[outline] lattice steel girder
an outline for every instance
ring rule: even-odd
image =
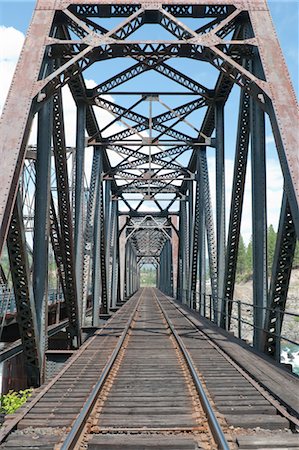
[[[114,5],[105,0],[88,0],[82,5],[80,1],[39,0],[0,124],[0,160],[4,162],[0,172],[1,191],[0,196],[0,250],[5,240],[12,211],[33,113],[37,111],[65,85],[69,85],[79,110],[79,123],[77,140],[76,229],[77,278],[80,286],[82,274],[81,254],[82,236],[82,220],[77,216],[81,208],[82,172],[79,159],[83,154],[85,145],[84,136],[85,124],[92,143],[96,136],[103,158],[103,172],[111,176],[112,172],[106,150],[112,144],[139,146],[140,142],[118,141],[150,128],[173,139],[158,142],[159,136],[150,140],[143,139],[141,145],[147,146],[170,145],[176,147],[181,140],[184,148],[193,148],[193,156],[183,183],[179,185],[171,182],[182,173],[160,174],[158,179],[150,178],[142,168],[139,174],[125,172],[143,161],[142,151],[127,150],[128,158],[137,158],[128,165],[128,159],[116,169],[126,183],[119,187],[115,177],[111,183],[112,195],[119,195],[128,192],[145,194],[136,209],[135,214],[145,200],[154,200],[154,195],[160,193],[173,193],[178,200],[190,187],[189,172],[195,172],[196,155],[200,154],[200,203],[204,210],[197,227],[199,245],[204,246],[202,228],[204,218],[206,224],[213,298],[217,304],[218,274],[223,274],[224,226],[220,227],[223,216],[223,179],[218,181],[218,252],[222,248],[222,257],[216,252],[205,150],[198,147],[210,145],[210,140],[218,121],[218,155],[223,149],[223,120],[215,118],[215,101],[225,103],[234,83],[238,85],[254,105],[256,118],[259,108],[269,114],[280,158],[291,215],[295,227],[299,228],[298,210],[296,197],[298,165],[298,136],[293,125],[298,119],[297,105],[273,28],[265,0],[246,1],[228,0],[224,4],[218,0],[190,0],[182,5],[181,0],[147,1],[137,3],[132,0],[120,0]],[[135,112],[133,108],[122,108],[114,104],[106,108],[118,118],[136,121],[137,127],[131,127],[103,141],[91,104],[87,104],[87,93],[82,76],[83,71],[95,62],[123,56],[131,57],[137,64],[96,87],[108,91],[147,70],[152,70],[161,74],[199,95],[201,99],[178,107],[150,119]],[[177,57],[187,57],[212,64],[221,74],[214,90],[209,90],[165,62]],[[107,261],[109,250],[108,214],[104,218],[103,186],[97,195],[100,207],[96,214],[99,228],[103,307],[108,308],[107,275]],[[194,248],[190,248],[192,206],[187,213],[182,201],[181,227],[185,234],[180,256],[185,270],[190,263],[194,271],[191,286],[196,288],[197,252],[190,256]],[[159,24],[171,32],[178,41],[125,40],[144,23]],[[200,106],[208,107],[202,126],[195,139],[175,129],[175,125]],[[144,246],[145,236],[141,230],[131,240],[127,264],[132,268],[128,277],[128,292],[132,293],[137,286],[132,276],[138,272],[135,259],[137,246]],[[86,18],[102,14],[106,17],[128,17],[110,31]],[[194,32],[176,17],[193,17],[217,17]],[[257,75],[242,62],[253,58],[255,54],[260,57],[263,68]],[[163,161],[166,153],[181,154],[172,148],[159,156],[145,157],[145,163],[150,165],[155,159]],[[254,30],[247,37],[241,33],[248,16]],[[255,262],[254,282],[262,293],[258,272],[259,263]],[[54,70],[49,74],[46,66],[50,58],[54,59]],[[65,219],[61,210],[56,221],[65,227]],[[257,136],[253,136],[253,147],[263,146]],[[223,158],[218,158],[218,174],[223,170]],[[154,234],[156,245],[162,245],[161,236]],[[123,197],[125,204],[129,205],[129,215],[133,216],[134,210]],[[258,235],[257,218],[254,222],[255,239]],[[254,201],[258,203],[258,191],[255,185]],[[255,243],[256,261],[260,246]],[[177,120],[175,124],[163,125],[170,120]],[[258,217],[259,207],[255,207],[255,217]],[[263,261],[263,277],[265,277],[265,261]],[[63,11],[54,17],[54,10]],[[162,214],[166,214],[156,201]],[[233,38],[226,38],[232,32]],[[79,37],[72,40],[74,34]]]
[[[1,137],[0,148],[0,158],[1,162],[0,179],[1,190],[0,191],[0,253],[7,234],[8,227],[17,190],[17,186],[24,158],[27,141],[30,130],[33,117],[33,101],[36,82],[40,73],[43,56],[46,48],[45,43],[45,36],[49,35],[52,25],[55,12],[54,5],[45,9],[45,3],[40,2],[34,14],[26,40],[14,75],[12,85],[0,121],[0,133]]]
[[[279,338],[281,331],[286,302],[289,283],[296,246],[296,232],[288,200],[285,193],[283,194],[281,213],[273,264],[267,309],[264,328],[265,330],[264,351],[271,356],[280,361],[280,347],[281,343]]]
[[[61,235],[60,242],[64,276],[64,296],[69,322],[69,330],[72,341],[80,342],[80,329],[78,317],[78,309],[79,311],[76,281],[73,236],[73,227],[70,201],[68,173],[64,125],[64,120],[62,104],[62,94],[59,92],[53,96],[53,136],[54,158],[56,171],[57,193],[58,207],[60,223],[60,231]]]
[[[18,318],[18,324],[23,347],[23,352],[25,360],[25,365],[27,369],[28,383],[32,386],[38,386],[40,382],[40,378],[42,359],[39,350],[39,337],[34,300],[31,285],[28,258],[26,248],[25,233],[22,215],[22,204],[20,194],[18,194],[17,199],[15,203],[7,240],[7,244],[13,285],[16,303]]]
[[[250,98],[248,92],[242,91],[240,97],[237,140],[236,141],[236,149],[234,167],[232,194],[230,215],[225,267],[223,292],[221,296],[223,302],[222,307],[221,326],[230,329],[230,319],[232,308],[232,303],[226,301],[233,299],[236,273],[241,224],[245,183],[249,143],[250,119]]]
[[[137,11],[140,5],[135,5],[128,2],[113,4],[102,4],[98,5],[86,4],[88,2],[84,2],[84,5],[72,6],[72,10],[81,17],[123,17],[128,16]],[[188,5],[174,4],[163,2],[165,10],[179,17],[192,17],[196,18],[215,17],[225,17],[233,10],[233,6],[225,6],[212,4],[208,6],[204,5],[204,6],[197,4],[192,5],[189,1]],[[155,2],[156,5],[158,2]]]

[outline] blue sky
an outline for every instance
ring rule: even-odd
[[[299,1],[278,0],[268,2],[272,16],[295,90],[298,97],[299,85],[298,63],[299,43],[299,30],[298,26]],[[277,158],[271,131],[267,122],[267,136],[268,180],[268,194],[269,202],[268,221],[276,226],[279,213],[279,199],[281,195],[282,178]],[[0,27],[12,27],[25,35],[29,25],[35,3],[31,1],[0,1]],[[236,105],[238,101],[239,88],[233,88],[231,98],[226,107],[226,165],[227,179],[230,180],[232,176],[236,121],[237,112]],[[8,41],[2,42],[0,37],[0,110],[3,103],[6,92],[2,92],[8,89],[8,83],[4,84],[7,78],[5,67],[1,64],[5,59],[7,54],[18,54],[22,40],[22,35],[17,33],[5,34],[3,38]],[[212,88],[218,72],[206,64],[188,60],[188,75]],[[120,70],[133,64],[127,60],[119,60],[105,63],[105,77],[103,77],[103,71],[94,66],[86,73],[86,77],[99,82],[114,74],[116,68]],[[250,172],[247,182],[247,190],[245,195],[244,218],[242,222],[242,232],[247,243],[251,234],[250,205],[251,201],[250,190]],[[128,84],[128,88],[150,90],[147,84],[153,82],[150,74],[146,74]],[[210,171],[211,185],[215,186],[214,150],[210,148],[208,154]],[[168,90],[169,84],[163,77],[155,75],[154,82],[160,87],[156,88]],[[132,103],[136,100],[117,97],[116,100],[122,103]],[[76,117],[69,111],[68,120],[73,126]],[[228,182],[228,188],[226,194],[228,206],[230,199],[230,188]],[[173,66],[184,64],[183,60],[174,62]],[[156,113],[160,113],[161,106],[155,104]],[[175,100],[168,96],[167,101],[169,105]],[[141,33],[147,32],[144,26],[135,36]],[[15,64],[16,60],[11,63],[10,69]],[[192,96],[183,101],[193,100]],[[214,198],[214,192],[212,187],[212,201]],[[155,35],[156,39],[161,36]],[[144,34],[144,38],[149,37]]]
[[[299,86],[299,66],[298,62],[299,44],[299,1],[279,0],[269,0],[268,3],[284,55],[286,59],[294,87],[298,96]],[[29,25],[32,14],[34,8],[35,2],[26,0],[18,1],[6,1],[0,0],[0,25],[11,26],[24,33],[25,33]]]

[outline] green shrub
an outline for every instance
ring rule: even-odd
[[[0,413],[3,414],[13,414],[17,409],[21,407],[32,394],[32,389],[24,389],[26,390],[15,391],[11,390],[6,394],[2,394],[0,398],[1,405],[0,409]]]

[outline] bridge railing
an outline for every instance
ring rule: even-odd
[[[266,316],[267,312],[271,311],[270,308],[257,306],[242,300],[226,300],[226,309],[224,312],[226,328],[233,332],[236,337],[245,341],[253,346],[253,337],[255,329],[266,333],[266,330],[254,324],[254,320],[255,312],[263,310],[263,315]],[[288,345],[295,346],[297,352],[299,352],[299,314],[289,311],[283,311],[278,308],[275,311],[275,330],[281,330],[281,332],[274,331],[270,334],[276,342],[277,348],[281,348],[283,344]],[[218,324],[219,314],[219,307],[222,303],[222,299],[218,298],[215,300],[211,294],[196,292],[196,310],[204,317],[214,323]],[[182,294],[183,299],[188,299],[187,291]],[[218,310],[215,309],[218,304]],[[187,301],[182,303],[188,303]],[[230,322],[230,328],[228,325]]]
[[[0,317],[2,318],[9,314],[15,315],[16,311],[16,304],[13,289],[9,288],[5,285],[0,284]],[[51,305],[58,302],[63,302],[64,298],[62,292],[54,289],[50,289],[48,293],[48,304]]]

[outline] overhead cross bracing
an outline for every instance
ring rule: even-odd
[[[265,0],[247,1],[155,1],[137,2],[53,1],[38,0],[0,123],[1,141],[0,145],[1,173],[0,211],[1,223],[0,246],[8,251],[21,333],[31,381],[37,383],[43,375],[47,330],[46,322],[49,248],[53,252],[69,320],[68,337],[70,346],[77,348],[81,343],[81,329],[86,323],[87,299],[91,296],[93,305],[92,322],[97,327],[100,313],[106,313],[138,289],[140,265],[151,262],[156,267],[158,288],[201,312],[205,295],[211,295],[212,321],[229,330],[231,323],[246,174],[251,166],[253,290],[253,345],[273,356],[279,358],[279,342],[299,225],[298,210],[298,133],[294,124],[298,123],[297,103]],[[267,262],[266,127],[270,125],[275,142],[284,184],[275,254],[270,275]],[[71,92],[77,117],[72,127],[76,142],[69,144],[65,92]],[[34,185],[25,194],[21,183],[25,158],[32,160]],[[231,178],[225,175],[225,156],[228,151],[226,134],[235,134],[228,144],[235,160]],[[228,101],[233,102],[238,113],[237,124],[227,131],[232,115],[227,112]],[[210,159],[212,153],[215,164],[215,195],[212,187]],[[37,123],[36,141],[32,149],[30,131],[36,119]],[[30,206],[32,238],[28,239],[27,214]],[[69,157],[70,147],[75,147],[72,164]],[[231,203],[225,198],[228,187],[231,192]],[[211,291],[205,290],[207,274]],[[25,249],[32,245],[32,257]]]

